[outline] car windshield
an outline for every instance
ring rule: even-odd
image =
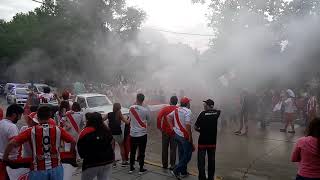
[[[43,92],[43,88],[47,86],[37,86],[37,89],[41,92]]]
[[[27,89],[16,89],[16,94],[23,95],[28,95],[28,93]]]
[[[97,107],[101,106],[110,105],[110,103],[105,96],[95,96],[91,97],[88,97],[87,99],[88,107],[91,108]]]

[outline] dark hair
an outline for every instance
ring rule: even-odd
[[[145,95],[141,93],[138,93],[137,96],[137,101],[141,103],[143,103],[144,99],[145,99]]]
[[[30,106],[30,111],[33,112],[37,112],[38,106]]]
[[[95,128],[96,131],[98,135],[102,136],[106,138],[110,138],[108,137],[112,136],[111,132],[107,126],[106,126],[104,122],[101,114],[97,112],[93,112],[95,113],[86,113],[86,115],[85,116],[87,120],[86,127],[91,127]]]
[[[188,105],[188,103],[184,103],[180,102],[180,106],[183,107],[187,107]]]
[[[177,105],[178,101],[178,100],[177,96],[172,96],[170,99],[170,104],[173,105]]]
[[[50,87],[46,86],[44,87],[43,88],[43,92],[46,93],[50,93],[51,91]]]
[[[62,94],[62,99],[64,100],[68,100],[69,98],[69,92],[68,91],[64,91]]]
[[[71,109],[73,109],[71,110],[77,112],[81,111],[81,108],[79,103],[78,102],[74,102],[72,105]]]
[[[307,130],[307,136],[311,136],[317,138],[318,142],[318,151],[320,155],[320,118],[318,117],[317,117],[313,119],[310,123]]]
[[[40,121],[47,120],[51,117],[51,108],[48,106],[41,106],[38,108],[37,115],[37,116]]]
[[[61,101],[59,108],[59,113],[62,113],[62,111],[65,107],[66,111],[69,111],[70,110],[70,106],[69,101]]]
[[[18,116],[19,115],[23,114],[24,111],[22,107],[16,104],[14,104],[10,105],[7,109],[6,113],[6,117],[10,117],[15,114]]]

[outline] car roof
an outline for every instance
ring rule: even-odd
[[[19,85],[25,85],[21,83],[6,83],[6,85],[16,85],[14,86]]]
[[[37,83],[32,84],[35,86],[49,86],[47,84]],[[31,85],[31,83],[27,83],[27,85]]]
[[[98,96],[107,96],[103,94],[93,93],[82,93],[84,94],[79,94],[76,96],[81,97],[85,97],[83,98]]]

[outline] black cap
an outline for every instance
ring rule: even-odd
[[[202,101],[205,103],[209,106],[214,106],[214,101],[210,99],[205,100],[207,101]]]

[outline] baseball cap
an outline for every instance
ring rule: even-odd
[[[186,104],[190,102],[192,100],[189,98],[184,96],[184,97],[181,98],[180,103],[182,103]]]
[[[206,101],[202,101],[205,103],[209,106],[214,106],[214,101],[211,99],[207,99]]]
[[[28,117],[29,118],[34,122],[38,124],[39,124],[38,118],[37,117],[37,113],[35,112],[33,112],[29,114]]]

